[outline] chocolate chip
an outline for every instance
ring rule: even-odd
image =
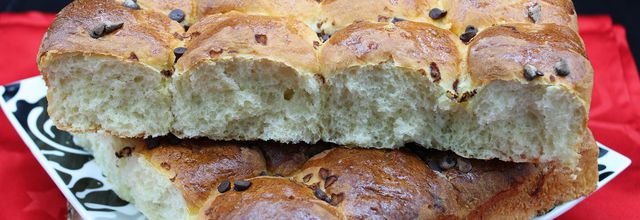
[[[472,38],[476,36],[477,32],[477,30],[474,26],[468,25],[470,26],[467,26],[464,33],[460,35],[460,40],[464,42],[464,43],[468,43]]]
[[[429,17],[433,19],[434,20],[440,19],[446,16],[447,12],[448,11],[444,10],[438,8],[434,8],[429,11]]]
[[[320,189],[315,189],[314,194],[316,197],[317,198],[324,201],[328,203],[331,203],[331,199],[325,192]]]
[[[322,180],[325,180],[329,175],[329,170],[324,168],[320,168],[319,171],[319,175]]]
[[[468,32],[477,33],[477,28],[473,27],[475,26],[469,25],[465,28],[465,32]]]
[[[173,71],[171,70],[163,70],[162,69],[161,74],[167,77],[171,77],[173,73]]]
[[[131,9],[138,10],[140,9],[140,7],[137,3],[137,0],[125,0],[123,4],[123,6],[124,6]]]
[[[268,176],[268,175],[267,171],[262,171],[257,175],[262,176]]]
[[[398,22],[405,21],[405,19],[401,18],[394,17],[391,21],[391,23],[395,23],[394,24]]]
[[[243,180],[235,180],[234,183],[234,191],[242,191],[246,190],[251,186],[251,182]]]
[[[183,27],[186,33],[189,29],[191,27],[188,25],[184,25]]]
[[[166,170],[170,170],[171,168],[170,164],[166,162],[161,162],[160,166],[164,169]]]
[[[437,82],[440,81],[441,77],[439,69],[436,63],[435,62],[431,62],[430,65],[430,74],[433,80],[433,82]]]
[[[377,21],[380,22],[385,22],[389,20],[389,17],[385,16],[379,15]]]
[[[434,160],[431,160],[427,161],[427,166],[428,164],[429,168],[435,171],[441,172],[443,171],[438,162]]]
[[[185,14],[183,10],[179,9],[174,9],[169,13],[169,17],[170,19],[178,22],[182,22],[185,18]]]
[[[570,70],[567,62],[563,59],[562,59],[554,64],[554,69],[557,75],[560,76],[564,77],[569,75],[570,74]]]
[[[174,145],[179,144],[182,140],[173,134],[171,133],[169,133],[166,137],[166,138],[170,144]]]
[[[186,54],[187,48],[183,47],[178,47],[173,50],[175,57],[175,61],[177,61],[185,52]]]
[[[116,23],[106,23],[105,26],[104,33],[102,34],[106,35],[115,31],[123,27],[124,22],[118,22]]]
[[[151,137],[149,138],[145,138],[144,140],[148,149],[153,149],[159,146],[160,144],[160,138],[158,137]]]
[[[540,20],[541,16],[541,7],[538,3],[534,3],[532,6],[528,7],[528,17],[535,23],[536,23]]]
[[[303,182],[305,183],[310,182],[308,181],[312,178],[313,174],[308,174],[303,177]]]
[[[457,79],[453,82],[452,87],[453,89],[457,94],[458,90],[459,79]]]
[[[267,36],[262,34],[255,34],[255,41],[260,44],[265,45],[267,44]]]
[[[223,193],[228,191],[229,189],[230,191],[230,182],[229,180],[225,180],[221,182],[217,188],[217,190],[219,193]]]
[[[460,103],[468,101],[469,99],[477,94],[477,91],[475,90],[471,90],[473,91],[468,91],[463,93],[460,98],[458,102],[460,102]]]
[[[126,157],[130,156],[132,152],[132,148],[128,146],[127,146],[123,148],[114,154],[118,158]]]
[[[139,61],[138,57],[137,56],[134,52],[131,52],[129,57],[127,58],[134,61]]]
[[[96,39],[106,35],[115,31],[123,27],[124,22],[118,22],[114,23],[101,23],[92,28],[89,33],[92,38]]]
[[[331,176],[330,176],[326,178],[324,187],[326,188],[330,186],[337,180],[337,176],[333,175]]]
[[[452,156],[446,155],[441,160],[439,164],[440,168],[441,168],[444,170],[449,169],[455,166],[456,165],[456,161]]]
[[[457,158],[457,167],[459,171],[464,172],[466,173],[471,171],[472,167],[470,163],[465,159],[461,158]]]
[[[102,23],[98,25],[91,29],[90,34],[91,37],[95,39],[96,39],[103,36],[104,34],[105,29],[106,25]]]
[[[335,206],[342,202],[344,199],[344,193],[340,193],[338,194],[332,194],[331,199],[331,200],[330,204]]]
[[[216,48],[209,51],[209,56],[211,57],[215,57],[219,55],[223,52],[223,49],[221,48]]]
[[[535,79],[537,77],[544,76],[544,74],[535,67],[529,64],[526,64],[524,68],[523,74],[525,78],[526,79],[530,81]]]

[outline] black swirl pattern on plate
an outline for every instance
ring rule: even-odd
[[[74,178],[78,178],[69,189],[82,205],[89,211],[116,211],[111,208],[91,208],[86,204],[99,204],[105,207],[111,207],[115,208],[128,205],[128,203],[120,198],[109,188],[103,188],[104,184],[99,180],[89,177],[80,178],[81,175],[66,172],[68,171],[73,172],[78,171],[84,167],[93,157],[73,142],[73,136],[69,133],[58,129],[50,123],[46,122],[50,120],[46,110],[48,104],[46,98],[43,97],[34,103],[30,103],[24,100],[18,100],[16,103],[17,110],[13,113],[20,125],[26,132],[43,154],[48,161],[53,162],[61,167],[61,169],[56,168],[56,172],[67,185],[71,184]],[[15,96],[20,88],[20,84],[14,84],[5,87],[5,91],[2,95],[3,99],[8,100]],[[32,115],[36,110],[40,111],[35,121],[35,127],[29,125],[29,117],[35,117]],[[68,149],[60,149],[47,143],[53,143],[61,145]],[[94,190],[80,197],[79,195],[88,190]],[[118,215],[124,215],[120,213],[115,213]]]
[[[15,84],[6,85],[4,86],[5,90],[2,95],[2,98],[6,101],[10,100],[12,98],[16,95],[20,88],[20,83],[13,83]]]
[[[47,160],[55,162],[67,169],[77,170],[81,168],[89,161],[93,159],[92,156],[83,151],[81,147],[74,144],[72,135],[66,132],[53,128],[44,128],[45,122],[49,120],[49,117],[46,110],[47,103],[46,98],[43,97],[35,103],[29,103],[23,100],[16,101],[17,110],[14,114],[20,124],[27,132],[30,137],[41,150],[48,152],[55,152],[59,154],[44,154]],[[28,123],[28,117],[36,108],[40,108],[41,112],[36,119],[36,128],[30,127]],[[67,151],[63,151],[48,144],[47,141],[55,143],[79,151],[83,152],[83,154],[79,154]],[[49,135],[44,129],[50,129],[54,136]],[[36,132],[42,135],[45,140],[42,139],[35,135]]]
[[[606,165],[602,164],[598,164],[598,170],[599,174],[598,177],[598,182],[600,182],[602,181],[614,173],[615,172],[609,171],[604,172],[602,171],[606,170]],[[600,147],[599,148],[598,158],[601,158],[605,156],[609,151]]]

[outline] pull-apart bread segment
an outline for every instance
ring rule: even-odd
[[[394,24],[363,22],[354,24],[334,34],[323,46],[320,53],[321,66],[326,80],[323,92],[324,105],[323,116],[323,139],[331,142],[368,147],[380,147],[389,148],[402,146],[406,142],[414,141],[431,146],[432,139],[441,138],[449,117],[447,111],[453,103],[446,97],[446,91],[453,90],[452,86],[461,71],[462,55],[461,44],[457,37],[450,32],[425,23],[402,21]]]
[[[57,127],[64,130],[78,132],[105,131],[114,135],[131,137],[151,135],[158,136],[169,132],[173,117],[170,111],[171,97],[168,88],[172,78],[167,77],[173,70],[174,55],[172,49],[181,43],[173,35],[183,33],[183,28],[166,16],[148,11],[130,9],[112,1],[79,0],[73,2],[59,13],[43,40],[38,57],[38,65],[48,87],[48,112]]]
[[[593,71],[578,35],[569,28],[553,24],[543,25],[523,25],[496,26],[487,29],[479,34],[469,46],[468,63],[468,70],[470,77],[468,88],[461,87],[463,92],[475,94],[460,111],[453,112],[451,126],[452,136],[448,143],[460,146],[478,146],[478,148],[451,149],[462,155],[477,158],[501,158],[505,160],[522,161],[528,160],[573,162],[579,155],[579,151],[574,147],[587,128],[588,113],[593,81]],[[536,72],[534,77],[527,76],[530,72]],[[490,145],[493,149],[481,148]]]
[[[365,149],[303,145],[297,146],[298,151],[268,142],[217,142],[205,140],[180,140],[163,138],[144,141],[140,139],[124,139],[96,134],[82,135],[81,145],[92,150],[97,162],[118,195],[131,202],[150,219],[416,219],[508,218],[527,219],[544,213],[556,205],[588,194],[594,190],[597,177],[597,146],[588,132],[576,146],[582,156],[575,167],[567,167],[556,162],[536,164],[466,159],[449,152],[410,147],[401,150]],[[279,163],[284,158],[300,158],[291,163]],[[293,172],[282,177],[277,170],[288,169]]]
[[[442,150],[450,150],[464,157],[483,159],[497,158],[507,161],[523,162],[540,161],[560,161],[574,165],[580,154],[575,145],[586,130],[587,116],[589,106],[593,71],[585,55],[583,46],[578,36],[569,28],[552,24],[539,25],[525,24],[489,27],[473,39],[468,46],[460,42],[452,33],[429,24],[401,21],[394,24],[360,22],[335,33],[321,48],[320,56],[321,66],[326,82],[323,91],[324,108],[322,112],[323,140],[354,146],[393,148],[412,142]]]
[[[395,1],[333,0],[318,2],[311,0],[208,1],[120,0],[78,0],[61,12],[44,39],[39,57],[39,66],[48,84],[49,112],[55,124],[62,129],[75,132],[103,132],[122,137],[159,136],[172,133],[182,138],[205,137],[217,140],[273,140],[284,143],[325,141],[352,147],[377,148],[398,148],[411,143],[442,150],[450,150],[463,157],[521,162],[543,162],[560,161],[566,165],[576,164],[580,156],[576,144],[585,132],[593,79],[593,71],[585,54],[584,46],[576,31],[576,16],[571,2],[564,0],[513,1],[479,0],[470,1],[402,0]]]
[[[182,137],[206,136],[212,139],[225,140],[249,140],[258,139],[288,142],[315,142],[319,139],[320,88],[322,80],[313,73],[318,71],[318,61],[316,52],[319,42],[315,32],[301,22],[285,17],[276,17],[257,15],[249,15],[234,12],[226,14],[213,15],[203,19],[190,28],[186,34],[190,39],[186,42],[187,52],[177,61],[173,88],[173,111],[175,116],[174,133]]]

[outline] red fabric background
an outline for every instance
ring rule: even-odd
[[[612,25],[609,17],[603,16],[579,17],[580,33],[587,47],[587,51],[596,73],[589,125],[598,141],[629,157],[634,161],[630,167],[606,186],[592,195],[573,209],[561,217],[561,219],[640,219],[640,213],[640,167],[640,83],[637,70],[627,44],[623,27]],[[64,219],[66,203],[64,198],[21,140],[4,115],[0,113],[0,196],[0,219]],[[0,85],[37,75],[35,60],[37,49],[43,35],[54,16],[36,13],[18,14],[0,14]]]

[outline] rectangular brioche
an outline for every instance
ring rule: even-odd
[[[171,21],[166,14],[171,7],[158,0],[140,0],[140,10],[125,8],[120,1],[78,0],[61,12],[43,41],[38,64],[48,86],[49,114],[60,129],[77,132],[101,132],[123,137],[154,137],[172,133],[182,138],[205,137],[216,140],[272,140],[289,143],[325,141],[347,146],[370,148],[396,148],[412,143],[441,150],[451,150],[462,157],[520,162],[545,162],[559,161],[567,165],[576,165],[581,155],[577,144],[586,132],[593,77],[593,72],[577,30],[575,10],[569,0],[539,1],[484,1],[483,8],[464,1],[399,1],[397,5],[384,1],[295,1],[294,5],[281,0],[257,1],[178,1],[175,7],[185,7],[185,20]],[[124,22],[122,28],[98,38],[90,37],[91,28],[106,22]],[[434,9],[447,10],[447,15],[424,13]],[[184,53],[172,54],[174,48],[187,49]],[[188,25],[186,31],[179,25]]]
[[[577,146],[582,155],[576,167],[567,167],[554,162],[541,164],[504,162],[496,160],[468,160],[451,153],[420,148],[390,150],[278,144],[271,142],[219,142],[207,140],[178,140],[163,138],[153,143],[137,139],[125,139],[99,134],[83,134],[76,137],[76,142],[91,151],[98,165],[117,194],[134,205],[150,219],[306,219],[310,218],[331,219],[438,219],[443,218],[470,219],[527,219],[544,213],[557,205],[589,194],[594,190],[597,179],[597,146],[589,132]],[[248,188],[242,190],[232,189],[237,179],[251,182]],[[224,186],[223,181],[230,181],[231,185]]]

